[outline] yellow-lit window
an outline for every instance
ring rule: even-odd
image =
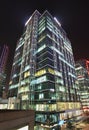
[[[53,69],[49,68],[48,67],[48,72],[54,75],[55,73]]]
[[[40,42],[47,36],[44,36],[42,37],[37,41]]]
[[[28,95],[23,95],[22,98],[22,100],[27,100],[28,99]]]
[[[28,77],[30,74],[30,72],[28,71],[24,73],[24,78]]]
[[[35,73],[35,77],[36,75],[37,77],[42,75],[46,73],[46,70],[44,69],[41,70]]]

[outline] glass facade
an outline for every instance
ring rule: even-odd
[[[80,99],[82,107],[82,108],[84,112],[89,111],[89,68],[88,70],[89,66],[89,61],[87,60],[79,60],[81,61],[77,61],[75,66],[76,68],[76,73],[79,85],[80,95]]]
[[[24,33],[20,39],[17,45],[13,64],[11,78],[9,90],[9,95],[12,96],[16,96],[21,100],[21,104],[20,104],[22,109],[27,109],[32,108],[36,110],[36,125],[40,125],[35,127],[36,130],[39,129],[43,130],[50,129],[58,130],[59,128],[58,122],[62,119],[61,113],[65,115],[69,112],[66,110],[76,110],[80,109],[78,87],[77,89],[76,82],[75,84],[76,79],[73,54],[71,44],[60,24],[54,19],[48,11],[45,11],[42,15],[37,11],[35,11],[26,24]]]

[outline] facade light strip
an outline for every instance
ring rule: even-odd
[[[25,27],[27,25],[30,20],[31,20],[32,16],[27,20],[26,24],[25,22]]]
[[[60,27],[61,25],[59,21],[58,21],[56,17],[54,17],[54,19],[57,23]]]
[[[52,46],[51,49],[56,51],[59,55],[64,56],[59,50]]]
[[[62,58],[59,56],[60,61],[61,60],[69,66],[74,69],[76,69],[74,67]]]

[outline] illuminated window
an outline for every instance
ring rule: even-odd
[[[43,26],[45,25],[45,20],[39,24],[39,29]]]
[[[37,52],[39,52],[43,50],[46,46],[45,44],[39,48]]]
[[[62,88],[60,85],[59,90],[62,92],[66,91],[65,90],[65,89],[62,85]]]
[[[29,86],[24,86],[19,89],[19,93],[22,93],[30,91],[29,90]]]
[[[10,86],[12,83],[12,81],[10,81],[9,84]]]
[[[44,27],[39,30],[39,34],[41,34],[45,29],[45,27]]]
[[[43,23],[44,21],[45,23],[45,17],[44,17],[39,21],[39,25]]]
[[[54,75],[56,75],[62,77],[62,74],[56,70],[54,70],[50,68],[48,68],[48,72]]]
[[[56,69],[55,71],[55,75],[62,77],[62,73],[57,71]]]
[[[9,89],[18,88],[19,84],[14,84],[16,85],[11,85],[9,88]]]
[[[49,68],[48,67],[48,72],[54,75],[55,73],[53,69]]]
[[[46,73],[46,70],[44,69],[41,70],[35,73],[35,77],[36,75],[37,77],[42,75]]]
[[[58,78],[56,79],[56,83],[63,85],[63,80]]]
[[[28,96],[29,95],[23,95],[22,98],[22,100],[25,100],[29,99]]]
[[[28,77],[30,75],[30,71],[28,71],[24,73],[24,78]]]
[[[39,99],[40,99],[44,98],[44,94],[42,93],[40,94],[39,95]]]
[[[37,84],[47,81],[47,80],[46,76],[41,76],[43,77],[37,78],[36,83]]]
[[[43,27],[44,28],[45,27],[45,23],[40,26],[38,31],[41,31]]]
[[[38,43],[42,41],[46,36],[46,35],[42,36],[38,41]]]
[[[47,28],[51,31],[53,31],[52,28],[50,28],[47,24]]]
[[[47,24],[52,30],[53,28],[53,26],[51,24],[47,22]]]

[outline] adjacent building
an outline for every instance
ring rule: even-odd
[[[76,72],[79,85],[80,92],[81,96],[80,94],[80,99],[84,113],[85,111],[89,111],[89,60],[83,59],[85,60],[81,60],[77,61],[75,66],[76,68]]]
[[[0,48],[0,97],[4,96],[3,95],[3,93],[5,89],[6,85],[6,74],[7,76],[6,71],[6,67],[8,55],[9,50],[7,46],[8,45],[1,45]]]
[[[25,25],[25,26],[23,34],[19,40],[16,47],[14,59],[12,69],[10,81],[9,86],[9,97],[16,97],[21,100],[20,101],[20,108],[23,109],[28,109],[30,108],[36,110],[35,120],[36,122],[35,130],[44,130],[48,129],[53,130],[58,130],[59,128],[60,120],[64,120],[65,119],[69,116],[69,118],[80,115],[81,114],[80,107],[80,100],[79,89],[76,83],[75,65],[74,60],[71,44],[71,43],[67,37],[67,35],[56,18],[51,15],[48,11],[46,11],[42,14],[41,14],[36,10],[28,20]]]

